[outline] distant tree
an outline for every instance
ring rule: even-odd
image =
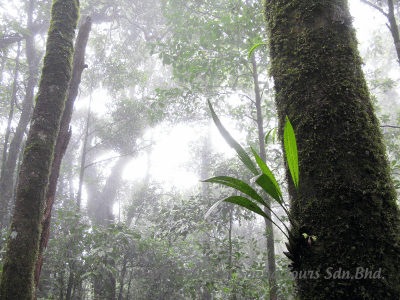
[[[35,15],[36,5],[40,5],[36,1],[30,0],[25,3],[21,8],[26,12],[26,16],[24,16],[27,20],[26,28],[15,28],[9,25],[10,36],[3,36],[2,42],[0,42],[0,48],[11,45],[22,40],[25,41],[25,49],[26,61],[28,68],[25,82],[26,86],[22,104],[22,110],[16,127],[13,134],[10,137],[10,142],[8,145],[8,138],[7,134],[4,142],[3,155],[0,178],[0,226],[4,228],[9,225],[9,214],[7,210],[13,195],[14,181],[14,175],[17,164],[21,146],[23,142],[24,135],[31,117],[34,97],[34,90],[37,85],[40,63],[42,59],[43,51],[37,51],[35,44],[35,36],[42,33],[42,27],[47,28],[48,24],[44,21],[49,16],[43,16],[43,13],[49,11],[43,8],[43,12]],[[25,32],[22,36],[18,33],[10,33],[15,31]],[[12,118],[16,117],[12,113],[11,104],[10,109],[10,114]],[[46,7],[47,3],[40,3],[42,7]],[[9,24],[13,24],[11,21]]]
[[[35,295],[34,280],[34,272],[38,251],[45,196],[52,162],[54,149],[65,104],[68,86],[71,76],[74,32],[78,18],[79,8],[78,0],[55,0],[52,7],[52,17],[48,34],[47,47],[39,90],[29,132],[18,182],[15,210],[13,218],[4,261],[0,284],[0,299],[33,299]]]
[[[233,95],[238,96],[248,103],[239,107],[231,107],[232,114],[237,118],[242,118],[244,114],[252,120],[256,126],[257,141],[262,159],[266,161],[266,155],[264,139],[264,128],[269,121],[265,116],[266,99],[265,95],[268,91],[268,81],[262,81],[262,73],[266,70],[268,63],[265,46],[247,58],[247,54],[253,43],[262,42],[265,24],[262,19],[260,4],[247,1],[214,1],[189,3],[179,0],[169,1],[169,6],[165,10],[165,16],[170,19],[173,34],[166,36],[165,42],[154,44],[154,51],[159,51],[159,55],[165,64],[173,65],[173,75],[177,80],[172,88],[160,90],[159,96],[161,100],[164,92],[168,101],[179,101],[187,107],[187,112],[198,112],[198,106],[203,107],[204,97],[223,99]],[[274,237],[272,223],[266,219],[268,258],[268,270],[270,281],[270,299],[276,299],[277,290],[275,276],[276,264],[275,260]],[[178,110],[179,118],[187,118],[188,114],[183,114]],[[174,98],[169,95],[175,91]]]
[[[400,254],[399,241],[400,231],[399,213],[382,136],[362,71],[355,32],[352,26],[347,1],[280,1],[266,0],[265,5],[265,14],[268,25],[272,67],[271,72],[275,80],[276,100],[281,134],[286,116],[292,121],[298,144],[300,176],[299,194],[296,193],[293,183],[289,178],[289,190],[291,197],[291,213],[300,223],[302,231],[318,237],[316,244],[305,248],[301,256],[301,263],[295,271],[310,272],[296,280],[300,299],[396,299],[400,298],[399,266]],[[329,272],[350,271],[350,279],[329,277]],[[380,271],[380,279],[372,276]]]

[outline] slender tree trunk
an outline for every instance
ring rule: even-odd
[[[83,179],[84,179],[87,150],[87,147],[89,135],[90,122],[91,110],[91,95],[89,104],[87,117],[86,122],[86,129],[83,144],[82,154],[81,158],[80,171],[78,189],[76,203],[76,209],[79,213],[81,209],[81,202],[83,186]],[[68,280],[66,296],[66,300],[70,300],[72,296],[72,291],[73,285],[75,278],[75,266],[76,262],[72,261],[69,266],[69,276]],[[77,241],[77,237],[75,234],[72,239],[72,254],[76,246]]]
[[[69,276],[67,285],[66,298],[64,299],[69,300],[71,299],[73,286],[74,280],[74,268],[75,262],[76,261],[72,262],[69,268]]]
[[[130,299],[129,294],[130,296],[130,290],[131,284],[133,277],[133,270],[131,270],[129,279],[127,292],[125,300],[126,298],[126,300]]]
[[[3,227],[4,219],[7,215],[7,209],[12,196],[14,181],[14,173],[17,162],[17,158],[20,151],[22,141],[28,124],[30,120],[33,105],[34,89],[36,87],[39,68],[39,56],[36,55],[35,45],[33,36],[26,36],[26,52],[29,69],[28,81],[20,118],[8,150],[8,154],[6,162],[2,167],[0,182],[0,218],[1,226]]]
[[[3,161],[0,179],[0,229],[4,227],[5,223],[5,217],[8,217],[7,209],[10,201],[13,195],[14,177],[14,173],[24,134],[30,119],[33,105],[34,89],[36,87],[39,70],[39,64],[42,56],[37,54],[35,47],[34,35],[32,34],[35,0],[29,0],[27,3],[27,29],[31,34],[24,34],[25,44],[25,49],[28,66],[28,76],[27,85],[24,98],[21,115],[8,151],[8,155],[6,161],[3,156]]]
[[[263,120],[261,106],[261,94],[259,86],[259,82],[257,69],[257,65],[254,52],[253,52],[251,56],[251,60],[253,75],[254,89],[256,101],[255,102],[257,119],[258,136],[260,151],[260,158],[266,163],[266,154],[264,138]],[[270,300],[275,300],[277,299],[276,270],[273,226],[272,222],[268,219],[264,219],[266,226],[267,243],[268,257],[268,276],[270,292]],[[267,196],[264,200],[269,207],[271,207],[271,201]],[[265,212],[269,218],[272,218],[272,214],[270,210],[266,209],[265,208]]]
[[[122,300],[123,289],[124,287],[124,282],[127,266],[127,260],[128,254],[125,254],[124,257],[123,264],[121,272],[121,278],[120,287],[118,295],[118,300]]]
[[[400,299],[400,230],[399,213],[382,136],[361,67],[362,62],[358,52],[355,31],[352,26],[347,1],[340,0],[288,1],[266,0],[265,12],[269,33],[269,40],[272,66],[271,73],[274,77],[280,134],[282,136],[286,115],[293,125],[298,145],[300,181],[298,195],[289,176],[287,174],[291,201],[291,214],[300,223],[300,234],[306,233],[317,237],[317,241],[308,243],[301,249],[301,259],[296,271],[307,271],[307,275],[296,278],[299,299]],[[333,278],[333,272],[349,272],[349,277]]]
[[[128,227],[130,226],[135,213],[136,211],[137,215],[134,224],[137,225],[143,213],[146,206],[147,201],[147,197],[146,193],[148,192],[150,179],[151,160],[152,150],[152,146],[151,146],[147,148],[147,164],[145,176],[142,184],[140,188],[139,194],[136,201],[132,204],[131,209],[128,213],[127,217],[127,221],[126,223]],[[150,141],[150,145],[153,144],[153,134],[151,133]]]
[[[51,172],[49,179],[49,183],[46,195],[46,206],[42,223],[42,227],[41,238],[39,246],[38,259],[36,263],[35,274],[35,284],[37,289],[40,278],[40,274],[43,263],[43,252],[47,245],[50,232],[51,211],[53,206],[62,159],[67,148],[70,139],[71,133],[69,126],[73,110],[73,105],[78,93],[78,87],[81,80],[81,76],[83,69],[87,67],[84,63],[84,59],[85,51],[91,27],[91,20],[88,16],[80,28],[78,34],[74,53],[72,75],[68,90],[67,100],[65,104],[65,108],[63,114],[60,125],[60,130],[58,135],[54,152],[54,157],[52,165]]]
[[[228,268],[229,266],[228,280],[231,280],[232,278],[232,238],[232,226],[233,208],[233,204],[231,204],[229,217],[229,221],[228,240],[229,244],[228,253]]]
[[[127,162],[128,157],[120,157],[116,162],[112,169],[110,174],[103,188],[101,193],[97,199],[89,199],[89,209],[92,213],[91,217],[93,217],[95,224],[106,227],[114,221],[113,208],[121,180],[123,168]],[[106,269],[104,271],[106,275],[104,279],[94,278],[94,289],[95,297],[101,297],[108,300],[114,300],[116,293],[116,280],[112,273]],[[115,267],[115,260],[106,257],[105,262],[105,268],[107,264]]]
[[[21,44],[22,43],[18,42],[18,47],[16,61],[14,73],[14,77],[12,90],[12,94],[10,102],[10,108],[7,125],[4,141],[3,151],[2,162],[2,166],[6,166],[7,154],[9,137],[11,132],[11,123],[14,116],[14,105],[16,101],[17,90],[19,71],[19,60]],[[4,174],[5,168],[2,168],[0,178],[3,177],[4,179]]]
[[[205,179],[209,178],[210,169],[211,151],[211,125],[213,124],[211,119],[209,119],[207,123],[207,132],[205,138],[204,136],[203,145],[201,151],[201,161],[200,178]],[[210,186],[208,183],[204,182],[202,184],[202,191],[203,201],[204,201],[209,204],[211,203],[211,200],[209,196]]]
[[[86,166],[86,161],[87,149],[89,134],[90,123],[91,111],[91,106],[90,108],[91,102],[91,97],[90,95],[90,99],[86,121],[86,130],[84,138],[83,145],[80,168],[79,181],[79,182],[76,205],[77,207],[77,211],[79,212],[81,208],[81,202],[83,186],[83,182]]]
[[[4,56],[1,60],[0,69],[1,73],[0,74],[0,86],[2,85],[3,79],[3,74],[5,65],[6,59]]]
[[[122,176],[122,171],[127,162],[127,157],[120,157],[113,167],[110,175],[108,178],[100,196],[94,204],[92,201],[92,208],[94,212],[94,220],[97,225],[102,225],[106,227],[114,221],[113,208]],[[106,269],[105,271],[106,275],[104,280],[95,279],[95,288],[97,285],[97,295],[100,296],[103,292],[103,297],[108,300],[114,300],[116,293],[116,279],[110,271]],[[114,267],[116,262],[111,258],[105,258],[105,268],[108,264]]]
[[[0,285],[0,299],[4,300],[17,299],[34,299],[35,295],[34,272],[38,252],[45,195],[49,177],[55,144],[66,99],[68,86],[71,76],[74,32],[78,18],[79,4],[74,0],[55,0],[52,7],[52,17],[48,36],[46,53],[40,85],[23,159],[18,184],[15,209],[2,271]]]
[[[60,299],[64,299],[64,271],[61,271],[60,274]]]
[[[398,58],[398,62],[400,65],[400,42],[399,29],[396,20],[394,12],[394,1],[392,0],[388,0],[388,7],[389,9],[387,17],[390,25],[388,27],[391,33],[395,47],[396,53]]]
[[[388,19],[390,25],[386,24],[391,33],[395,47],[396,55],[397,53],[398,62],[400,65],[400,39],[399,30],[396,19],[395,14],[394,0],[388,0],[387,2],[388,8],[388,12],[385,12],[381,6],[373,3],[367,0],[359,0],[362,2],[376,9],[380,12]]]

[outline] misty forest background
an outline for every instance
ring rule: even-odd
[[[267,46],[260,46],[249,56],[249,51],[253,45],[267,41],[261,1],[243,0],[121,0],[97,1],[81,1],[81,20],[90,15],[92,23],[85,59],[87,66],[83,73],[71,123],[72,135],[62,163],[52,215],[50,234],[39,285],[38,299],[260,299],[267,299],[269,294],[266,227],[263,219],[230,203],[223,203],[205,220],[204,215],[215,202],[233,194],[234,190],[215,184],[201,183],[200,180],[219,175],[228,175],[247,181],[252,177],[225,143],[213,124],[207,104],[209,99],[223,122],[244,147],[258,149],[259,138],[256,120],[256,93],[261,96],[264,133],[277,126],[272,77],[268,75],[269,63]],[[0,88],[1,164],[0,195],[4,195],[1,212],[0,260],[4,253],[14,204],[12,199],[41,68],[50,16],[51,0],[7,1],[0,2]],[[400,67],[393,39],[382,13],[358,0],[349,0],[360,44],[359,48],[365,64],[364,69],[382,127],[396,186],[400,192],[400,110],[399,91]],[[292,280],[287,274],[288,261],[281,252],[285,250],[283,234],[276,229],[274,235],[279,299],[293,299]],[[267,147],[267,163],[281,184],[285,184],[283,161],[280,143],[272,138]],[[283,215],[277,203],[273,203],[274,212]]]

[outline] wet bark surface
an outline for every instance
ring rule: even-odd
[[[53,157],[54,148],[66,99],[68,86],[71,77],[72,65],[73,43],[79,8],[78,2],[73,0],[54,0],[52,8],[52,18],[49,30],[43,69],[37,98],[26,145],[18,183],[15,208],[3,266],[0,284],[0,299],[33,299],[35,295],[34,272],[38,251],[46,188],[47,188]]]
[[[295,280],[300,299],[396,299],[400,297],[399,266],[400,255],[399,240],[399,213],[396,201],[396,194],[390,176],[390,170],[380,130],[361,67],[362,62],[358,52],[355,31],[352,26],[347,1],[277,1],[267,0],[265,6],[265,13],[270,35],[269,45],[272,63],[271,73],[274,77],[276,93],[276,102],[280,123],[281,136],[287,115],[293,125],[298,145],[300,179],[298,195],[288,174],[288,180],[291,199],[291,212],[301,225],[301,233],[317,236],[317,242],[302,253],[300,271],[307,275]],[[349,272],[349,278],[334,278],[328,274],[340,270]],[[357,271],[368,269],[372,273],[361,278]]]

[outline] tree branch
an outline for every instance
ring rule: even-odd
[[[359,0],[362,2],[374,8],[380,12],[386,17],[388,18],[388,15],[381,7],[366,0]]]
[[[400,129],[400,126],[385,125],[381,125],[380,127],[384,127],[393,128]]]
[[[155,145],[155,143],[152,143],[148,145],[143,147],[127,153],[120,155],[105,159],[98,161],[96,161],[90,164],[85,166],[85,169],[95,164],[103,162],[114,159],[127,156],[132,155],[142,150],[151,146]]]

